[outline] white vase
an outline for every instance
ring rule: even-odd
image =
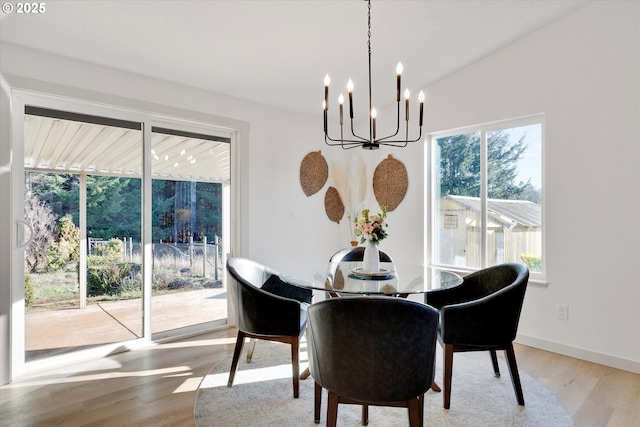
[[[365,272],[379,272],[380,270],[379,253],[377,245],[370,240],[366,240],[364,245],[364,249],[362,269]]]

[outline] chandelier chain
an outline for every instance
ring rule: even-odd
[[[371,5],[369,0],[368,7],[368,54],[371,55]]]

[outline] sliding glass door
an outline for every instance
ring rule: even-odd
[[[25,249],[24,267],[25,281],[25,358],[26,362],[98,345],[142,338],[142,278],[141,274],[142,186],[142,127],[139,123],[28,106],[24,110],[25,220],[32,225],[33,237]]]
[[[18,233],[18,247],[23,246],[22,267],[12,280],[13,300],[11,349],[12,355],[12,376],[37,367],[123,350],[147,341],[201,332],[227,324],[227,295],[223,277],[224,256],[232,246],[230,240],[231,147],[234,133],[230,129],[178,119],[158,118],[152,114],[33,95],[22,95],[14,98],[17,111],[12,118],[13,128],[23,130],[12,137],[14,152],[24,161],[13,169],[15,202],[23,207],[23,215],[14,210]]]
[[[228,208],[224,196],[230,181],[230,138],[175,128],[153,127],[151,140],[152,188],[152,228],[153,268],[152,333],[159,334],[207,322],[226,323],[227,313],[226,289],[222,285],[223,269],[223,210]]]

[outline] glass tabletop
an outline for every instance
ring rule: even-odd
[[[462,283],[462,278],[453,272],[437,268],[397,263],[380,263],[380,272],[370,272],[362,271],[361,262],[331,262],[322,267],[312,268],[302,271],[295,271],[285,274],[281,274],[281,279],[290,284],[304,288],[346,294],[356,294],[369,295],[373,294],[388,295],[404,295],[426,293],[431,290],[456,286]]]

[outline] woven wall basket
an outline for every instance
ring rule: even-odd
[[[302,160],[300,168],[300,181],[303,191],[308,197],[320,191],[328,180],[328,165],[326,160],[320,151],[308,153]]]
[[[376,200],[381,205],[387,206],[387,211],[394,211],[404,198],[406,194],[408,186],[408,177],[407,170],[403,163],[389,155],[387,159],[384,160],[376,167],[373,178],[373,189]]]
[[[338,223],[342,218],[344,216],[345,208],[339,193],[335,187],[329,187],[325,195],[325,210],[328,217],[331,221]]]

